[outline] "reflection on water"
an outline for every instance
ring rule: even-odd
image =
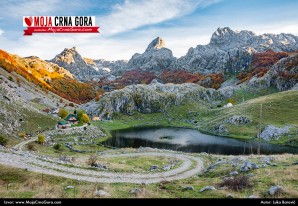
[[[204,152],[216,154],[236,154],[234,155],[243,154],[249,154],[253,153],[256,154],[257,146],[257,142],[244,142],[233,139],[203,134],[196,130],[179,128],[169,128],[148,127],[144,128],[132,128],[124,130],[112,131],[112,138],[107,140],[102,144],[109,146],[120,148],[128,147],[137,148],[141,146],[146,147],[158,148],[182,151],[187,152]],[[284,153],[298,153],[298,148],[292,147],[274,145],[266,143],[260,143],[261,153],[265,154]]]

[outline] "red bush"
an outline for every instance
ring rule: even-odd
[[[161,75],[161,80],[165,83],[173,83],[177,84],[188,83],[194,83],[200,81],[203,76],[201,74],[197,73],[193,74],[189,72],[181,70],[172,70],[174,71],[169,70],[165,70]]]
[[[126,71],[122,76],[122,77],[116,80],[115,83],[126,85],[137,84],[149,84],[152,80],[156,78],[156,76],[154,73],[146,71],[143,71],[139,69],[135,69],[135,70]]]

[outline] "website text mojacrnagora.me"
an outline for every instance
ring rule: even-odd
[[[3,201],[4,205],[58,205],[62,204],[62,201],[57,201],[41,200],[5,200]]]

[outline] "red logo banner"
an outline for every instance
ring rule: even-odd
[[[28,27],[27,30],[24,30],[24,35],[31,35],[34,33],[99,33],[98,28],[99,30],[99,26],[89,27],[68,27],[62,26],[64,27]]]

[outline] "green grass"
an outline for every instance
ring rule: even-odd
[[[158,169],[153,172],[159,172],[163,171],[162,167],[168,164],[170,160],[174,160],[173,158],[161,157],[155,158],[157,157],[148,156],[144,156],[138,157],[140,156],[136,156],[134,157],[119,157],[103,158],[99,158],[97,162],[104,163],[102,164],[107,165],[110,170],[117,172],[134,172],[143,173],[150,172],[150,167],[153,165],[157,165]],[[175,167],[170,168],[173,169],[178,167],[181,165],[181,161],[178,160],[178,162],[175,166]]]
[[[266,88],[261,88],[257,89],[249,87],[245,85],[243,85],[241,86],[243,87],[238,90],[236,90],[232,98],[233,99],[235,100],[236,104],[241,104],[243,101],[243,97],[245,102],[246,101],[257,98],[262,96],[269,95],[275,93],[279,92],[278,91],[277,89],[272,87]]]
[[[59,150],[53,148],[53,146],[41,145],[36,142],[29,143],[35,146],[36,151],[34,151],[40,155],[44,155],[54,157],[59,157],[63,155],[70,156],[79,156],[80,154],[70,151],[70,150],[62,145],[61,149]],[[27,146],[22,148],[25,150],[28,150],[28,148]]]
[[[91,145],[73,145],[73,148],[80,150],[89,151],[94,151],[92,152],[101,151],[107,150],[107,148],[99,145],[93,144]]]

